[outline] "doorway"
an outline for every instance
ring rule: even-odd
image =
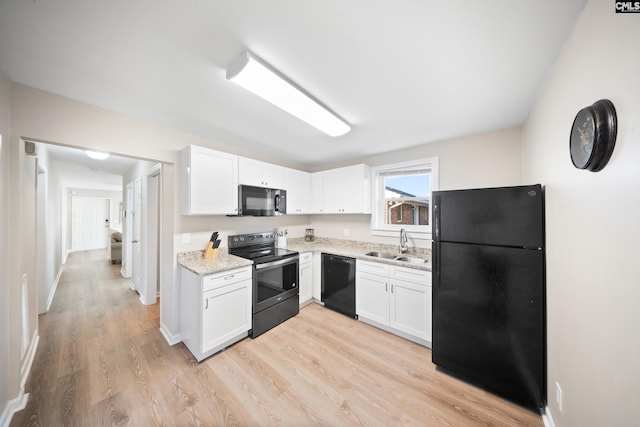
[[[132,254],[132,262],[131,267],[132,282],[136,291],[142,295],[143,291],[141,288],[142,276],[141,259],[142,239],[141,235],[142,203],[142,177],[137,177],[133,186],[133,209],[131,210],[132,222],[131,244]]]
[[[125,208],[123,212],[124,217],[123,220],[124,231],[123,250],[123,258],[121,272],[122,276],[126,278],[132,278],[132,239],[130,236],[132,235],[133,221],[132,209],[134,197],[133,195],[134,191],[134,185],[132,181],[126,184],[125,195]]]
[[[87,164],[87,157],[82,148],[65,146],[47,141],[35,141],[48,153],[43,158],[43,166],[49,169],[48,206],[60,209],[59,221],[49,219],[46,223],[51,241],[49,258],[53,252],[54,276],[63,270],[67,253],[79,247],[100,246],[108,249],[110,236],[105,220],[109,219],[113,230],[121,222],[123,241],[122,275],[133,281],[133,253],[138,252],[140,265],[135,275],[141,279],[137,290],[142,290],[140,301],[144,304],[156,304],[158,294],[168,289],[171,296],[174,291],[173,213],[174,209],[173,186],[174,179],[173,164],[117,155],[93,168]],[[122,193],[123,209],[118,215],[117,202],[110,207],[94,207],[96,211],[111,211],[110,216],[100,215],[104,237],[104,244],[79,243],[79,235],[72,246],[72,211],[73,197],[72,190],[99,187],[84,187],[89,183],[93,184],[98,175],[117,175],[120,179],[118,185]],[[179,331],[179,310],[173,298],[165,298],[161,301],[159,327],[169,343],[179,342],[179,334],[172,331]],[[139,242],[139,251],[127,250],[127,234]],[[155,201],[147,201],[147,186],[157,192]],[[152,272],[156,273],[147,290],[146,276]],[[76,196],[100,198],[102,195],[80,193]],[[156,215],[153,226],[148,216],[152,209]],[[137,239],[133,237],[134,219],[137,224]],[[35,277],[42,266],[36,263]],[[129,213],[134,210],[141,212],[136,217]],[[147,242],[151,234],[155,239]],[[131,182],[131,187],[122,186]],[[104,188],[100,191],[114,191]],[[94,236],[102,234],[97,231]],[[146,246],[153,243],[154,247]]]
[[[78,196],[72,196],[71,229],[71,251],[77,251],[108,248],[108,244],[110,221],[110,199],[102,198]]]
[[[150,302],[160,295],[159,246],[160,222],[160,183],[161,165],[157,163],[147,175],[147,213],[146,217],[147,254],[146,265],[147,287],[147,298]]]

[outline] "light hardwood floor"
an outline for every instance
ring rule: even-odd
[[[39,318],[40,343],[26,390],[30,395],[27,407],[13,417],[11,425],[54,426],[156,425],[183,426],[191,425],[290,426],[322,425],[331,426],[385,426],[408,425],[437,426],[543,426],[541,418],[533,413],[437,371],[432,363],[430,350],[313,304],[302,309],[299,315],[254,340],[248,338],[198,364],[183,344],[169,346],[159,332],[159,306],[141,306],[137,295],[119,273],[120,266],[111,265],[104,250],[71,254],[69,258],[50,311]]]

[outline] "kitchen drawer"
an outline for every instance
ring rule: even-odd
[[[203,277],[203,292],[205,292],[242,281],[252,279],[252,267],[245,267],[238,269],[230,270],[209,275]]]
[[[389,277],[392,279],[398,279],[406,281],[413,283],[427,286],[431,286],[431,272],[429,271],[410,268],[395,266],[390,266],[390,270]]]
[[[356,270],[360,272],[365,272],[379,275],[388,276],[389,272],[390,265],[382,263],[372,262],[360,260],[358,259],[356,262]]]
[[[312,252],[304,252],[306,253],[301,253],[299,257],[299,262],[300,264],[313,262],[312,261]]]

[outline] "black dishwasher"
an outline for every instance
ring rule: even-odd
[[[353,258],[323,253],[322,255],[321,300],[327,308],[337,311],[350,317],[356,318],[355,307],[355,259]]]

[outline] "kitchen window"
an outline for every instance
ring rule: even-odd
[[[414,238],[431,239],[431,192],[438,189],[438,159],[434,157],[415,161],[372,167],[373,181],[372,234],[386,236],[396,236],[402,228],[412,233]]]

